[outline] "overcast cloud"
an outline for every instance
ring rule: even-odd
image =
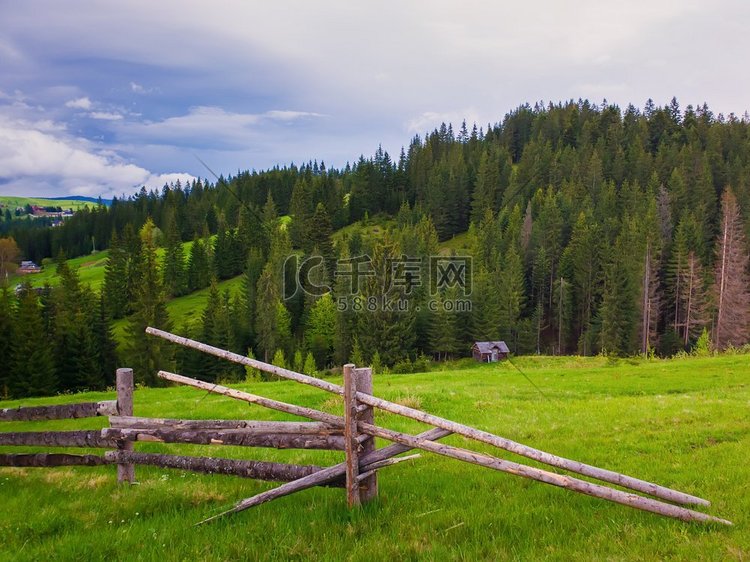
[[[749,4],[739,1],[584,1],[566,3],[544,0],[532,3],[448,2],[199,2],[0,1],[0,194],[52,196],[74,194],[98,195],[129,194],[142,184],[159,188],[164,182],[208,175],[196,156],[223,174],[315,159],[337,167],[372,153],[379,143],[395,155],[417,133],[421,134],[445,121],[492,124],[520,103],[584,98],[642,106],[649,97],[661,106],[676,95],[682,106],[707,102],[714,112],[741,114],[750,108],[750,85],[745,58],[750,49]]]

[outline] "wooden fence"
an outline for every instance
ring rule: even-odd
[[[373,422],[372,407],[356,407],[345,425],[323,421],[303,422],[285,422],[242,420],[195,420],[137,417],[133,415],[133,372],[129,369],[118,369],[116,377],[117,400],[62,405],[27,407],[0,410],[0,421],[39,421],[108,416],[109,427],[96,430],[0,432],[0,446],[91,448],[111,449],[102,455],[58,453],[16,453],[0,454],[0,466],[27,467],[88,466],[116,465],[118,482],[135,482],[135,465],[146,465],[211,474],[221,474],[268,481],[292,482],[326,471],[322,466],[289,464],[274,462],[136,452],[133,445],[137,442],[149,442],[341,451],[345,453],[349,472],[311,485],[345,488],[351,505],[377,497],[377,469],[417,457],[392,458],[411,448],[400,446],[375,451],[374,437],[356,432],[355,418]],[[372,389],[372,369],[346,367],[346,380],[357,381],[361,389]],[[219,390],[223,387],[188,379],[196,385],[206,385]],[[326,419],[337,422],[342,418],[328,414]],[[171,374],[171,378],[179,380],[180,376]],[[297,413],[304,413],[307,409],[299,408]],[[448,433],[441,431],[434,436]]]
[[[45,466],[117,464],[119,482],[134,482],[134,465],[148,465],[207,473],[217,473],[285,483],[275,488],[238,502],[231,508],[202,522],[206,522],[315,486],[345,487],[350,508],[378,496],[377,470],[419,455],[397,456],[414,448],[581,493],[676,519],[727,524],[731,522],[682,506],[687,505],[709,506],[707,500],[636,478],[551,454],[484,431],[373,396],[372,369],[344,365],[344,386],[268,364],[153,328],[146,328],[149,335],[342,396],[345,415],[339,416],[163,371],[157,375],[166,380],[313,420],[308,422],[272,422],[229,420],[180,420],[134,417],[133,412],[133,382],[131,369],[119,369],[117,373],[117,401],[0,411],[0,421],[55,419],[63,417],[109,416],[110,427],[97,431],[0,433],[0,445],[28,445],[113,448],[102,456],[50,454],[20,455],[0,455],[0,466]],[[226,459],[141,453],[133,450],[134,442],[183,443],[261,447],[337,450],[346,453],[344,462],[328,467]],[[556,468],[615,485],[623,490],[462,448],[436,442],[452,433],[502,449]],[[375,425],[374,408],[422,422],[434,427],[417,435],[409,435]],[[374,437],[390,440],[392,444],[379,450],[375,448]]]

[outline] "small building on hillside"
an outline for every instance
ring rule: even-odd
[[[495,362],[506,359],[510,352],[509,348],[504,341],[488,341],[486,342],[475,342],[472,347],[472,354],[475,360],[481,362]]]
[[[37,273],[41,272],[41,267],[36,264],[35,262],[31,261],[22,261],[20,266],[17,271],[17,273],[22,274],[30,274]]]

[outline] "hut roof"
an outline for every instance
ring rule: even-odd
[[[510,351],[508,347],[504,341],[488,341],[484,342],[475,342],[474,344],[481,353],[491,353],[493,348],[502,353],[509,353]]]

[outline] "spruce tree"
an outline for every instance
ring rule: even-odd
[[[357,337],[363,349],[368,355],[375,350],[380,350],[384,365],[391,365],[414,352],[415,334],[415,313],[413,301],[407,293],[404,285],[393,281],[404,278],[403,264],[400,260],[400,247],[387,235],[373,250],[372,265],[373,275],[367,276],[362,285],[362,305],[357,314]]]
[[[315,361],[311,352],[308,352],[305,359],[302,370],[303,373],[311,376],[315,376],[317,374],[317,370]]]
[[[7,382],[10,395],[15,398],[52,395],[57,392],[58,386],[52,349],[49,343],[49,334],[45,333],[38,297],[33,289],[27,284],[21,292],[17,309],[11,348],[10,373]]]
[[[336,336],[336,306],[330,293],[326,293],[311,306],[304,334],[307,348],[311,351],[319,368],[324,369],[332,363]]]
[[[14,303],[10,292],[7,287],[0,288],[0,359],[4,365],[0,372],[0,398],[7,399],[9,395],[9,391],[8,387],[10,374],[12,350],[14,339],[14,319],[16,315]]]
[[[292,191],[290,205],[289,213],[292,217],[292,221],[289,228],[292,246],[296,248],[308,248],[308,236],[312,228],[308,226],[308,222],[313,214],[312,199],[308,182],[304,179],[301,179],[296,182]]]
[[[136,380],[151,386],[158,384],[161,380],[156,376],[157,370],[173,368],[174,345],[161,339],[146,334],[145,330],[148,326],[168,331],[171,330],[171,323],[167,312],[161,278],[156,256],[156,248],[153,236],[154,225],[150,217],[141,229],[140,235],[142,244],[140,256],[136,257],[142,274],[136,299],[133,304],[134,311],[130,318],[126,331],[128,336],[127,355],[130,366],[134,369]]]
[[[499,295],[499,325],[500,335],[507,343],[512,352],[516,353],[517,337],[522,310],[526,300],[526,292],[521,257],[516,251],[515,247],[511,246],[504,258],[498,278],[497,290]]]
[[[325,260],[327,269],[331,269],[334,259],[334,254],[332,240],[332,229],[329,215],[322,203],[319,203],[306,225],[305,236],[302,247],[309,253],[316,249],[322,255]]]
[[[279,343],[277,328],[277,305],[281,304],[279,297],[279,288],[276,275],[274,275],[272,264],[268,263],[265,267],[258,281],[256,295],[256,304],[255,329],[258,351],[264,362],[268,362],[277,348]]]
[[[184,254],[181,237],[175,221],[172,214],[170,217],[165,228],[166,242],[162,272],[164,289],[166,297],[177,297],[186,293],[187,289],[187,275]]]
[[[129,307],[129,300],[127,276],[128,270],[128,254],[115,230],[112,235],[104,276],[104,283],[102,289],[102,298],[108,314],[113,319],[118,319],[125,316]]]
[[[191,292],[207,287],[210,283],[211,275],[209,258],[204,243],[200,238],[195,238],[191,247],[187,268],[187,283],[188,291]]]

